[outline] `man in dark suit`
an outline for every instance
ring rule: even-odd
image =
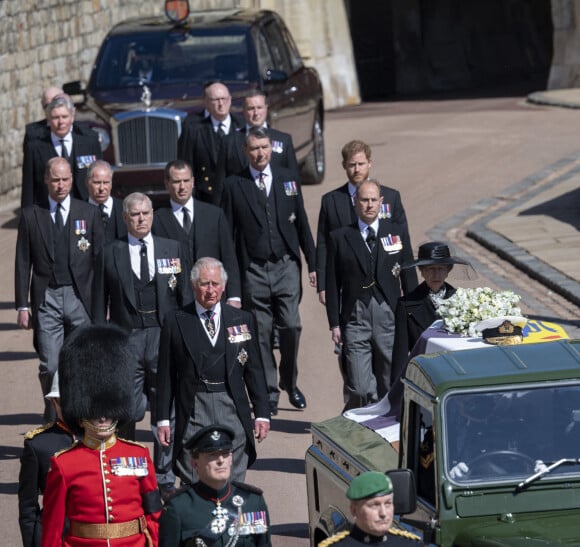
[[[292,172],[271,166],[271,143],[267,130],[253,127],[246,136],[245,149],[250,165],[238,175],[229,177],[224,187],[224,208],[234,234],[242,278],[243,298],[243,307],[253,312],[257,322],[260,351],[266,377],[272,414],[277,414],[279,387],[288,392],[290,402],[294,407],[302,409],[306,407],[305,397],[297,387],[297,359],[301,327],[298,305],[301,297],[301,266],[300,249],[304,253],[308,266],[310,284],[314,287],[316,282],[314,245],[303,203],[300,187]],[[272,350],[272,332],[274,323],[279,328],[280,362],[280,379],[278,383],[276,362]]]
[[[46,128],[50,126],[49,122],[45,116],[43,119],[26,124],[23,142],[23,151],[25,150],[28,142],[38,138],[42,138],[46,131]],[[45,111],[48,105],[56,96],[64,94],[63,90],[55,86],[51,86],[43,90],[41,101],[42,110]],[[95,137],[95,132],[85,124],[81,123],[73,122],[72,128],[73,134],[80,134]]]
[[[258,89],[253,89],[244,97],[243,110],[246,124],[244,129],[228,135],[228,140],[235,139],[235,146],[227,145],[226,152],[226,176],[236,174],[248,165],[248,161],[244,151],[245,133],[253,127],[262,127],[268,130],[272,145],[271,163],[275,168],[279,167],[291,170],[294,174],[295,180],[300,182],[300,173],[291,135],[268,126],[267,120],[268,110],[268,104],[265,92]]]
[[[51,158],[57,156],[63,157],[70,163],[73,176],[72,196],[85,201],[89,198],[85,182],[86,171],[95,160],[101,158],[102,154],[97,135],[93,132],[89,135],[73,132],[72,128],[74,120],[75,110],[72,100],[66,95],[58,95],[46,106],[46,114],[49,125],[38,138],[29,140],[25,145],[22,170],[21,207],[33,204],[43,205],[47,198],[47,191],[42,179],[46,162]]]
[[[345,409],[356,408],[377,401],[387,393],[391,379],[391,360],[394,332],[394,311],[402,289],[405,294],[416,286],[416,274],[408,269],[399,277],[401,263],[412,258],[412,249],[404,247],[405,235],[401,226],[379,219],[382,201],[379,183],[373,179],[359,183],[355,200],[358,219],[355,224],[331,232],[327,258],[326,281],[326,308],[333,341],[337,346],[343,344],[345,364],[345,391],[349,396]]]
[[[104,239],[103,227],[95,207],[70,197],[72,178],[70,164],[63,158],[56,157],[48,161],[45,172],[45,183],[48,195],[44,206],[32,205],[22,209],[17,240],[15,266],[15,296],[18,313],[17,322],[22,329],[34,328],[34,345],[40,359],[39,374],[43,395],[48,394],[58,363],[58,355],[65,337],[72,329],[90,322],[92,315],[92,289],[95,258],[102,250]],[[52,407],[45,403],[45,421],[54,419]]]
[[[96,160],[89,168],[87,172],[86,182],[89,195],[88,202],[92,205],[98,207],[100,216],[105,230],[105,239],[107,243],[116,239],[121,239],[127,236],[127,230],[126,225],[123,219],[123,204],[122,199],[111,197],[112,181],[112,170],[110,165],[105,160]]]
[[[188,273],[197,259],[206,256],[217,258],[223,263],[228,274],[227,303],[236,307],[241,307],[241,287],[239,270],[230,228],[222,208],[193,199],[194,182],[191,167],[181,160],[174,160],[166,165],[164,172],[164,183],[170,197],[170,207],[157,209],[154,216],[152,231],[156,235],[178,241],[181,245],[181,252],[184,272]]]
[[[196,183],[196,199],[219,206],[222,198],[223,182],[226,170],[225,161],[225,143],[226,137],[238,129],[238,121],[230,115],[231,97],[228,89],[223,83],[215,81],[210,83],[204,87],[204,105],[210,116],[205,117],[198,123],[185,125],[181,137],[181,144],[178,144],[178,157],[193,167],[193,172]]]
[[[108,316],[109,321],[130,332],[129,338],[137,364],[135,382],[135,422],[143,419],[149,400],[153,429],[157,421],[155,409],[159,338],[164,316],[169,312],[182,306],[184,302],[185,282],[179,244],[175,241],[151,235],[153,208],[150,199],[142,193],[132,193],[125,198],[123,204],[123,217],[128,230],[127,238],[109,243],[104,250],[101,263],[95,275],[95,321],[104,323]],[[174,489],[175,478],[171,470],[171,453],[155,445],[154,459],[161,491]],[[124,433],[134,437],[134,423],[133,430],[128,430]]]
[[[353,224],[357,219],[354,203],[354,197],[357,185],[369,178],[371,166],[371,147],[359,140],[353,140],[344,145],[342,149],[342,164],[348,179],[347,183],[323,195],[318,219],[316,257],[316,266],[319,300],[324,306],[325,302],[326,260],[328,243],[331,232],[335,229]],[[406,248],[411,249],[411,244],[405,211],[401,199],[400,194],[397,190],[381,185],[382,202],[379,217],[383,221],[399,225],[403,230],[405,237],[403,244]]]
[[[158,436],[161,444],[168,447],[173,440],[174,468],[184,483],[194,483],[197,475],[191,464],[191,453],[185,447],[199,430],[213,423],[219,423],[229,427],[234,431],[232,479],[243,481],[247,468],[256,459],[255,438],[259,442],[266,438],[269,430],[268,399],[263,370],[256,344],[256,332],[251,314],[220,302],[227,283],[227,274],[220,261],[205,256],[196,262],[191,273],[191,282],[196,300],[182,310],[173,311],[167,316],[162,330],[157,381]],[[169,421],[173,404],[175,408],[175,432],[172,436]],[[252,422],[252,409],[255,418]]]

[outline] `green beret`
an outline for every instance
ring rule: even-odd
[[[353,479],[346,493],[348,499],[353,500],[357,500],[386,495],[392,493],[393,489],[391,480],[386,474],[378,472],[366,472]]]

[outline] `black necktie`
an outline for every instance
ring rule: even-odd
[[[203,313],[205,325],[205,327],[207,331],[211,338],[214,338],[216,333],[216,328],[215,323],[213,318],[215,313],[211,310],[209,310]]]
[[[62,205],[61,203],[57,203],[57,205],[55,215],[55,224],[58,231],[62,231],[64,224],[62,212]]]
[[[60,139],[61,147],[61,157],[68,161],[70,161],[70,157],[67,150],[65,143],[65,139]]]
[[[265,176],[264,172],[260,172],[259,175],[258,185],[259,189],[265,193],[266,195],[267,191],[267,190],[265,182]]]
[[[217,133],[220,138],[222,138],[226,135],[225,128],[225,124],[221,122],[218,125],[218,129]]]
[[[109,218],[105,210],[105,206],[104,203],[102,203],[98,205],[98,206],[103,224],[106,228]]]
[[[147,252],[147,247],[144,240],[140,239],[141,244],[140,255],[140,278],[142,282],[147,283],[150,281],[149,272],[149,268]]]
[[[372,252],[374,248],[376,240],[376,236],[375,231],[371,226],[368,226],[367,232],[366,243],[370,251]]]
[[[185,232],[189,234],[191,227],[191,220],[188,209],[185,207],[182,208],[183,216],[183,228]]]

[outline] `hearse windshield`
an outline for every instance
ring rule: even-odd
[[[520,388],[499,391],[471,392],[456,392],[448,395],[442,402],[443,420],[445,427],[445,464],[448,477],[456,483],[465,483],[518,480],[526,477],[563,458],[580,459],[580,385],[563,385],[548,385],[532,389]],[[550,473],[549,478],[580,473],[580,464],[559,466]]]

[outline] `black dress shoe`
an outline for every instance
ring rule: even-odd
[[[277,402],[273,401],[270,401],[269,404],[269,408],[270,416],[274,416],[278,414],[278,407]]]
[[[296,408],[303,409],[307,407],[306,400],[302,392],[296,387],[292,390],[288,391],[289,400],[290,404]]]

